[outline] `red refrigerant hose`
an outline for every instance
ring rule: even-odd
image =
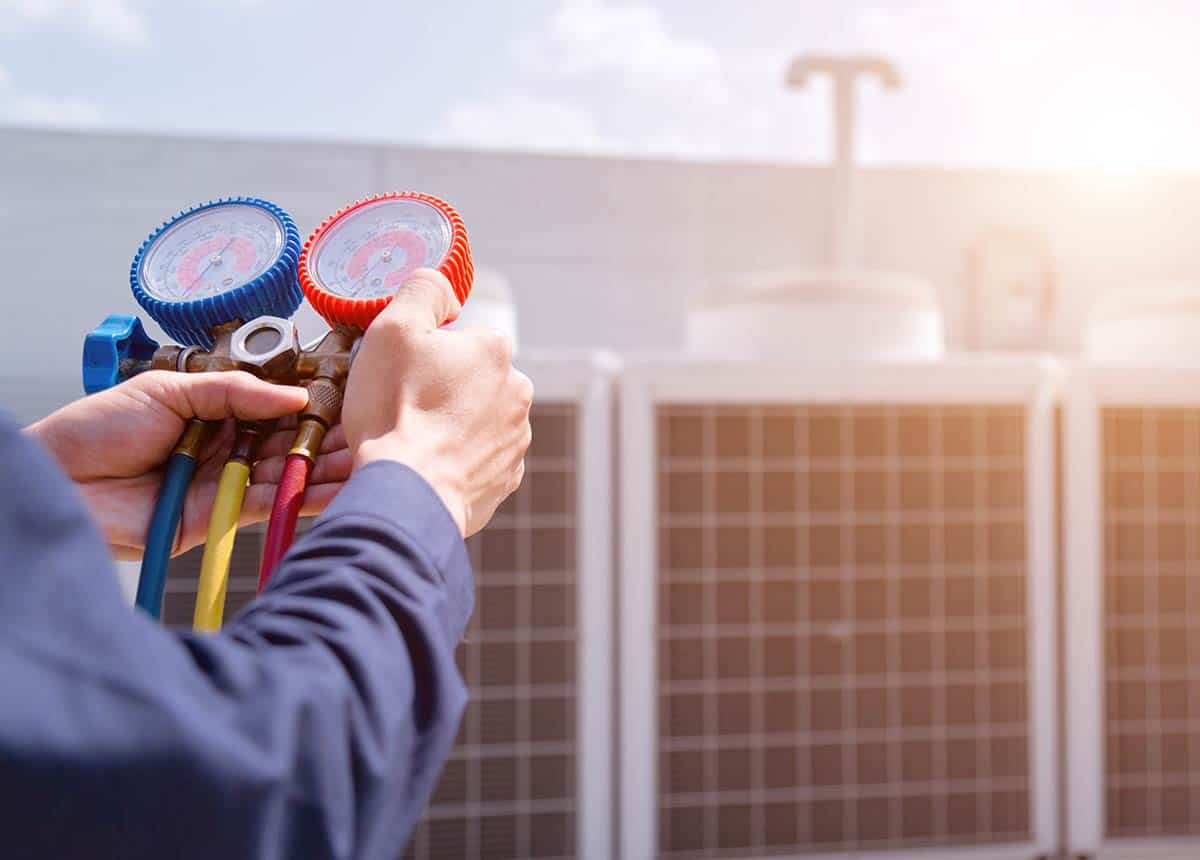
[[[258,584],[259,593],[264,589],[277,565],[292,543],[299,515],[303,504],[307,482],[312,463],[305,455],[292,453],[287,456],[275,496],[266,536]]]

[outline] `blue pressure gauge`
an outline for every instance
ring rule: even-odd
[[[212,348],[212,327],[237,320],[247,321],[265,315],[289,318],[303,299],[296,275],[301,242],[296,226],[287,213],[267,200],[242,197],[216,200],[185,210],[152,233],[137,252],[130,270],[131,289],[138,303],[175,340],[182,345]]]

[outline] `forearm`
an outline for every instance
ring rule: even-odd
[[[473,583],[465,546],[456,523],[433,488],[411,468],[386,460],[362,467],[305,535],[301,536],[283,560],[268,589],[238,617],[230,631],[263,612],[280,610],[278,596],[305,593],[312,583],[331,576],[341,579],[338,568],[352,570],[359,576],[343,584],[366,589],[397,612],[396,622],[414,612],[429,620],[446,650],[453,651],[464,631],[474,606]]]
[[[114,583],[77,563],[94,553],[95,539],[77,518],[56,544],[75,543],[59,583],[42,597],[33,578],[10,604],[13,622],[0,635],[0,668],[18,696],[0,716],[0,747],[23,751],[0,771],[0,792],[11,799],[12,820],[28,823],[11,837],[16,856],[39,856],[205,857],[250,854],[262,857],[395,857],[431,791],[456,731],[466,695],[452,658],[473,600],[469,569],[459,532],[427,486],[400,466],[382,464],[364,470],[286,558],[268,591],[216,636],[167,631],[121,606]]]
[[[433,788],[455,736],[466,695],[452,656],[471,611],[473,591],[462,540],[431,490],[418,476],[397,464],[380,464],[364,469],[286,557],[267,591],[229,624],[219,637],[187,637],[193,649],[248,649],[272,661],[275,700],[261,718],[278,726],[278,736],[260,738],[275,770],[291,773],[281,833],[311,832],[316,811],[333,846],[340,822],[355,821],[353,844],[363,857],[391,855],[398,851]],[[228,675],[219,681],[227,694],[252,702],[263,694],[261,673],[234,679]],[[311,728],[312,737],[295,734],[302,724]],[[293,856],[297,846],[289,845],[282,856]]]

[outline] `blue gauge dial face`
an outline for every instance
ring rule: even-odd
[[[407,198],[389,198],[363,205],[340,218],[320,237],[312,251],[312,275],[319,286],[328,292],[347,298],[366,299],[394,295],[410,273],[419,267],[438,267],[452,246],[453,226],[441,211],[424,201]]]
[[[256,279],[270,268],[281,255],[286,239],[283,225],[275,215],[261,207],[243,203],[228,203],[208,207],[182,217],[159,235],[144,255],[138,273],[140,285],[151,297],[168,302],[187,302],[210,297],[238,288]]]

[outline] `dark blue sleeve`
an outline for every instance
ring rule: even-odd
[[[438,496],[415,473],[397,464],[377,463],[360,470],[282,563],[267,591],[215,635],[162,629],[123,603],[105,545],[71,483],[39,448],[7,423],[0,430],[0,717],[0,856],[7,858],[373,858],[395,860],[401,852],[454,740],[466,696],[452,656],[472,608],[473,590],[464,544]]]

